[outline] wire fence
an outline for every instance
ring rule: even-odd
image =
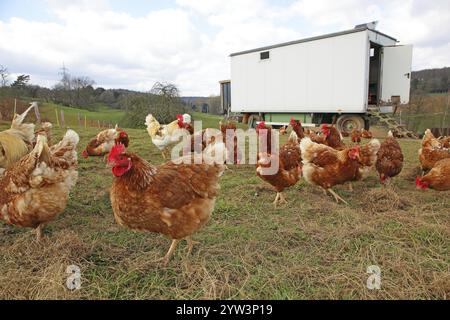
[[[110,120],[103,120],[91,118],[85,114],[80,113],[66,112],[63,109],[55,108],[53,113],[48,111],[44,114],[41,114],[38,103],[34,109],[34,119],[30,120],[37,123],[44,122],[50,122],[55,126],[61,128],[73,127],[88,128],[112,128],[116,125]],[[0,101],[0,120],[9,122],[13,120],[14,115],[23,113],[30,105],[28,102],[21,101],[20,99],[9,99]],[[33,113],[29,113],[28,117],[32,117]]]

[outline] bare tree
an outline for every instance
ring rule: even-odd
[[[167,98],[179,98],[179,90],[175,85],[170,83],[166,83],[156,82],[150,91],[151,94],[159,95],[163,96]]]
[[[0,65],[0,69],[1,85],[2,87],[7,86],[8,82],[8,77],[9,75],[8,70],[6,66]]]

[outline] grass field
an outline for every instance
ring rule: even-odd
[[[39,109],[41,113],[41,117],[55,124],[56,124],[56,116],[55,109],[58,110],[58,117],[60,117],[60,112],[63,111],[64,113],[65,122],[66,126],[73,127],[78,127],[79,125],[78,115],[82,118],[82,123],[84,126],[84,118],[86,115],[88,122],[89,120],[94,121],[103,121],[114,124],[119,123],[126,113],[122,110],[111,109],[105,106],[101,105],[97,106],[96,111],[91,111],[69,107],[66,107],[59,105],[51,103],[39,103]]]
[[[191,256],[186,257],[186,243],[181,243],[168,267],[152,262],[164,255],[171,242],[162,235],[135,232],[119,227],[114,220],[108,194],[113,177],[100,158],[79,160],[79,180],[71,195],[67,209],[54,221],[46,226],[44,241],[36,244],[34,231],[0,223],[0,299],[31,299],[164,299],[395,299],[448,299],[450,292],[450,192],[421,191],[414,189],[419,141],[400,140],[406,159],[404,170],[389,189],[381,188],[374,172],[365,181],[354,183],[354,192],[349,192],[346,186],[339,186],[334,189],[349,202],[349,206],[337,204],[319,190],[302,181],[287,191],[288,204],[276,210],[271,205],[276,193],[255,175],[255,169],[253,165],[230,166],[221,180],[221,189],[211,221],[193,237],[201,243],[196,245]],[[130,149],[157,165],[163,160],[144,130],[128,130],[131,140]],[[73,292],[66,289],[65,282],[68,276],[65,269],[70,265],[80,266],[82,274],[82,289]],[[371,264],[381,267],[381,290],[366,289],[367,269]],[[97,133],[95,129],[82,130],[79,150],[83,149],[88,140]],[[209,115],[207,124],[215,128],[218,118]],[[64,131],[56,128],[54,136],[61,137]]]

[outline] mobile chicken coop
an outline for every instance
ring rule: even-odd
[[[260,119],[276,126],[288,124],[291,117],[301,120],[304,126],[312,126],[335,121],[340,130],[349,131],[355,127],[368,129],[371,112],[392,109],[392,105],[409,103],[410,80],[412,57],[412,45],[397,45],[398,41],[394,38],[375,30],[376,22],[357,26],[350,30],[239,52],[231,54],[231,81],[221,81],[222,101],[226,110],[243,114],[252,128]]]

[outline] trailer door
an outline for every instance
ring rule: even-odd
[[[384,102],[395,102],[396,100],[402,103],[409,103],[410,86],[412,55],[412,45],[402,45],[400,46],[387,46],[382,48],[381,91],[381,100]]]

